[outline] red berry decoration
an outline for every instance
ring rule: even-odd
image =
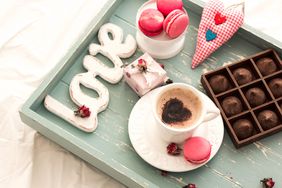
[[[261,181],[263,184],[264,188],[270,188],[274,187],[275,183],[272,179],[273,178],[265,178],[262,180]]]
[[[179,155],[180,155],[182,149],[180,148],[179,147],[176,143],[170,143],[167,147],[167,153],[170,155],[176,155],[174,156]]]
[[[189,183],[189,184],[183,187],[184,188],[196,188],[196,185],[191,183]]]
[[[80,107],[79,106],[78,110],[74,111],[75,116],[78,116],[83,118],[88,117],[90,116],[91,112],[88,107],[87,107],[84,105]]]
[[[137,66],[140,72],[146,72],[147,70],[147,62],[143,59],[138,59],[138,63]]]

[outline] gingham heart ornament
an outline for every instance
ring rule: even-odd
[[[212,53],[216,50],[223,44],[230,39],[243,23],[244,18],[244,14],[242,10],[235,8],[239,5],[245,5],[241,3],[241,4],[231,6],[224,9],[224,4],[219,0],[211,0],[205,6],[202,14],[201,21],[199,26],[196,49],[192,61],[192,68],[196,68],[200,64]]]

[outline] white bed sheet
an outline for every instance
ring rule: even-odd
[[[1,88],[0,99],[0,188],[35,188],[39,187],[44,188],[57,188],[66,187],[70,188],[103,187],[125,187],[119,183],[95,168],[38,133],[21,122],[18,112],[20,107],[28,97],[40,83],[44,77],[67,51],[70,46],[74,43],[79,35],[106,1],[100,0],[2,0],[0,3],[0,84]],[[281,0],[246,0],[246,17],[245,21],[250,25],[281,41],[282,41],[282,11],[282,4]]]

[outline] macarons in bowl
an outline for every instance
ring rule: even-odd
[[[151,9],[147,9],[142,12],[138,21],[138,25],[140,30],[147,36],[155,36],[160,34],[163,30],[163,24],[164,18],[163,14],[159,11],[155,9],[149,8]]]
[[[176,38],[182,34],[186,29],[189,23],[189,18],[187,14],[184,11],[177,9],[170,12],[165,19],[163,23],[163,27],[165,31],[170,38]]]
[[[153,58],[164,59],[170,58],[176,55],[183,49],[185,40],[185,32],[188,27],[189,20],[187,12],[183,8],[181,11],[185,13],[187,17],[187,24],[179,20],[183,20],[183,14],[181,14],[177,11],[181,19],[174,17],[173,19],[169,18],[166,23],[164,28],[165,18],[166,20],[165,15],[162,26],[163,31],[159,34],[155,35],[155,31],[157,33],[161,30],[155,29],[159,27],[159,23],[155,25],[158,26],[152,30],[153,27],[146,27],[144,23],[140,24],[142,19],[144,21],[141,16],[147,15],[144,12],[148,9],[154,9],[160,12],[157,7],[157,0],[149,0],[142,5],[138,10],[136,16],[136,27],[137,25],[136,39],[138,46],[143,52],[146,52],[152,56]],[[186,25],[183,27],[180,28],[185,28],[181,34],[179,31],[180,26],[174,23],[184,23]],[[168,35],[163,29],[163,28],[168,29]],[[160,20],[161,22],[161,18],[158,17],[155,21]],[[156,12],[155,15],[159,15]],[[174,22],[174,21],[178,19],[178,21]],[[173,17],[172,15],[168,17]]]
[[[164,16],[166,16],[172,11],[178,9],[182,10],[183,6],[183,4],[182,0],[157,0],[157,9],[161,12],[162,12]]]

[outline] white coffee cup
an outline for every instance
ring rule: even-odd
[[[180,143],[184,142],[187,138],[191,137],[197,127],[203,123],[211,120],[217,117],[220,113],[219,109],[215,108],[208,108],[205,104],[201,93],[194,87],[187,84],[181,83],[173,83],[162,87],[160,92],[156,94],[153,103],[153,114],[156,120],[158,127],[160,135],[164,141],[169,142]],[[164,100],[164,98],[167,98],[167,101],[172,98],[175,98],[174,91],[177,96],[176,92],[182,91],[185,93],[189,93],[189,96],[191,96],[191,99],[196,100],[198,106],[196,114],[194,108],[194,115],[192,111],[193,120],[189,126],[177,127],[171,125],[171,124],[163,122],[160,112],[160,104],[163,103],[159,100]],[[193,117],[193,115],[196,116],[197,117]],[[169,96],[171,97],[164,97]]]

